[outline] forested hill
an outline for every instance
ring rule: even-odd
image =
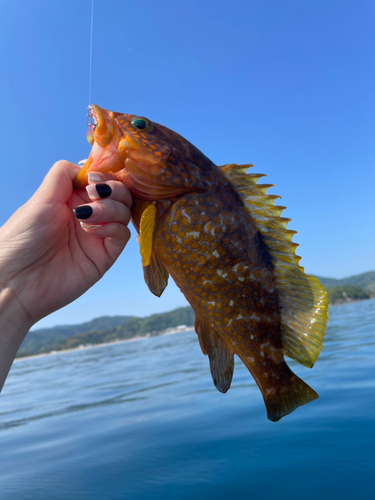
[[[335,304],[358,300],[368,299],[375,296],[375,271],[370,271],[368,272],[342,279],[327,278],[316,276],[328,292],[329,304]]]
[[[135,317],[131,316],[103,316],[81,324],[75,325],[68,325],[58,326],[51,328],[42,329],[29,332],[21,345],[17,356],[23,356],[45,352],[49,352],[54,349],[55,345],[64,340],[79,334],[95,330],[104,330],[116,327],[124,324]]]
[[[375,294],[375,271],[370,271],[368,272],[342,279],[327,278],[318,276],[316,276],[323,286],[327,288],[331,287],[335,287],[343,285],[351,285],[358,286],[371,294]]]
[[[102,317],[80,325],[62,326],[29,332],[21,346],[16,357],[21,357],[68,349],[76,348],[82,345],[89,345],[99,344],[121,340],[130,339],[136,336],[140,337],[148,334],[155,335],[164,331],[170,328],[174,328],[181,325],[192,326],[194,323],[194,313],[190,306],[182,308],[179,308],[166,313],[156,314],[143,318],[128,316]]]

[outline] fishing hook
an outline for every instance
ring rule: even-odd
[[[95,119],[93,115],[91,106],[89,105],[87,109],[87,124],[89,128],[95,128],[96,124]]]

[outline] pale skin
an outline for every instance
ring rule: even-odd
[[[31,327],[42,318],[75,300],[98,281],[114,263],[126,245],[130,237],[128,226],[132,201],[130,193],[126,187],[111,175],[95,173],[84,190],[74,191],[72,182],[79,170],[78,166],[66,161],[59,161],[53,166],[36,192],[0,229],[0,391],[4,383],[19,347]],[[93,215],[79,222],[72,210],[79,206],[91,206]],[[99,195],[95,184],[105,184],[111,188],[111,194],[102,200]]]

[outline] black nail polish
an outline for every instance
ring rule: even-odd
[[[96,189],[98,194],[102,199],[107,197],[111,195],[112,189],[106,184],[96,184]]]
[[[87,219],[91,216],[93,211],[92,210],[91,206],[81,206],[76,208],[75,209],[74,207],[73,212],[76,218],[80,220]]]

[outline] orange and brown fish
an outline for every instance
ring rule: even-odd
[[[327,319],[327,294],[315,277],[305,275],[295,254],[296,244],[291,241],[295,232],[286,228],[289,219],[279,217],[284,207],[272,205],[277,196],[265,195],[270,184],[256,184],[261,174],[245,173],[252,165],[226,165],[218,167],[183,137],[163,126],[142,117],[108,111],[93,104],[91,108],[96,125],[88,131],[88,138],[93,147],[89,157],[75,181],[77,190],[86,185],[88,171],[111,172],[129,188],[133,196],[132,220],[138,234],[145,280],[152,293],[160,297],[167,284],[170,274],[194,310],[196,315],[195,328],[203,353],[208,355],[213,382],[219,391],[226,392],[230,387],[234,365],[234,354],[238,355],[253,376],[262,393],[270,421],[277,421],[300,406],[318,398],[317,393],[292,372],[284,360],[284,354],[307,367],[312,367],[321,350]]]

